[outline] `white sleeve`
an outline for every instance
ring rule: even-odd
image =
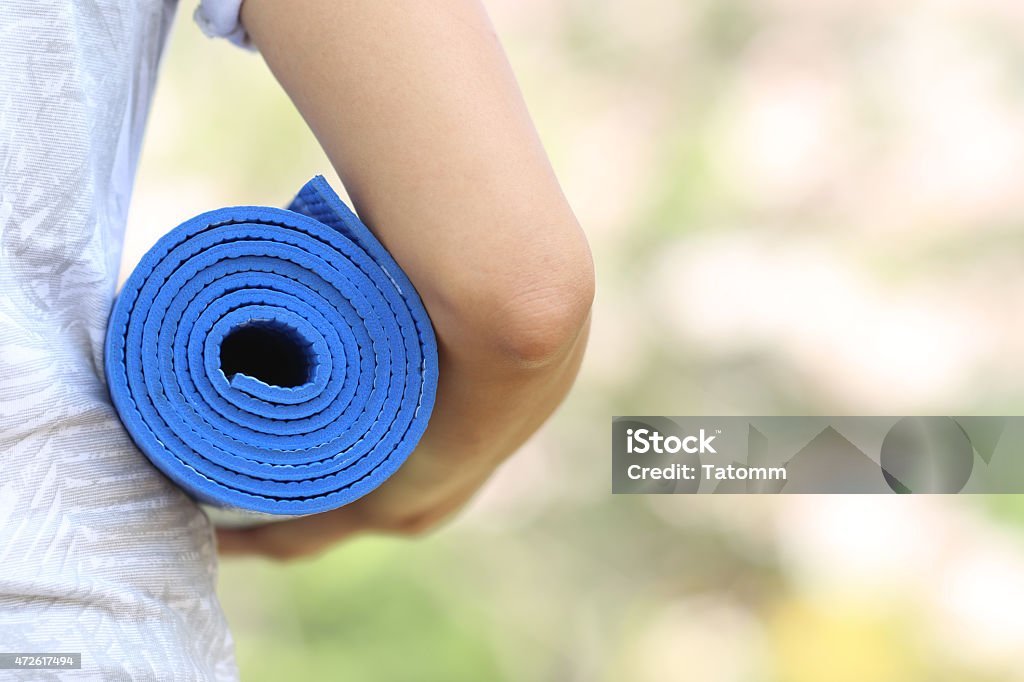
[[[249,49],[255,49],[240,19],[240,13],[243,0],[201,0],[194,13],[193,18],[205,34],[210,37],[223,37],[240,46]]]

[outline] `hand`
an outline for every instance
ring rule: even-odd
[[[413,453],[399,471],[376,490],[346,506],[332,511],[297,519],[248,528],[230,529],[216,529],[220,553],[224,555],[257,554],[280,560],[314,555],[345,539],[364,532],[376,532],[409,536],[418,536],[434,528],[465,504],[488,477],[494,467],[452,467],[426,453]]]

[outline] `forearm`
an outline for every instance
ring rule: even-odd
[[[482,468],[491,467],[518,448],[556,408],[570,388],[577,374],[585,348],[589,326],[588,318],[577,335],[555,361],[535,368],[488,366],[485,360],[469,360],[460,356],[460,351],[441,349],[441,376],[435,409],[429,426],[420,444],[420,449],[434,453],[439,463],[451,462],[461,466],[476,460]]]

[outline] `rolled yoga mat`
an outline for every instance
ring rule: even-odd
[[[437,347],[430,320],[414,287],[383,246],[319,175],[303,187],[288,209],[246,206],[220,209],[192,218],[169,232],[142,258],[118,296],[109,321],[105,352],[107,381],[116,410],[135,443],[160,470],[198,501],[224,511],[213,519],[228,523],[270,515],[303,515],[335,509],[372,491],[399,468],[422,436],[433,407],[438,375]]]

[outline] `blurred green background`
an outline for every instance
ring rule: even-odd
[[[599,277],[591,347],[577,386],[557,415],[499,474],[456,521],[423,541],[361,538],[312,561],[282,565],[254,559],[224,562],[219,588],[245,680],[520,681],[1004,681],[1024,679],[1024,507],[1019,498],[918,497],[612,497],[609,493],[610,417],[619,414],[1019,414],[1024,406],[1023,300],[1024,134],[1024,6],[1012,0],[695,0],[496,0],[488,4],[554,164],[593,246]],[[314,173],[332,175],[329,164],[258,56],[206,39],[189,20],[187,3],[180,10],[147,134],[123,262],[128,269],[163,232],[196,213],[231,203],[283,204]]]

